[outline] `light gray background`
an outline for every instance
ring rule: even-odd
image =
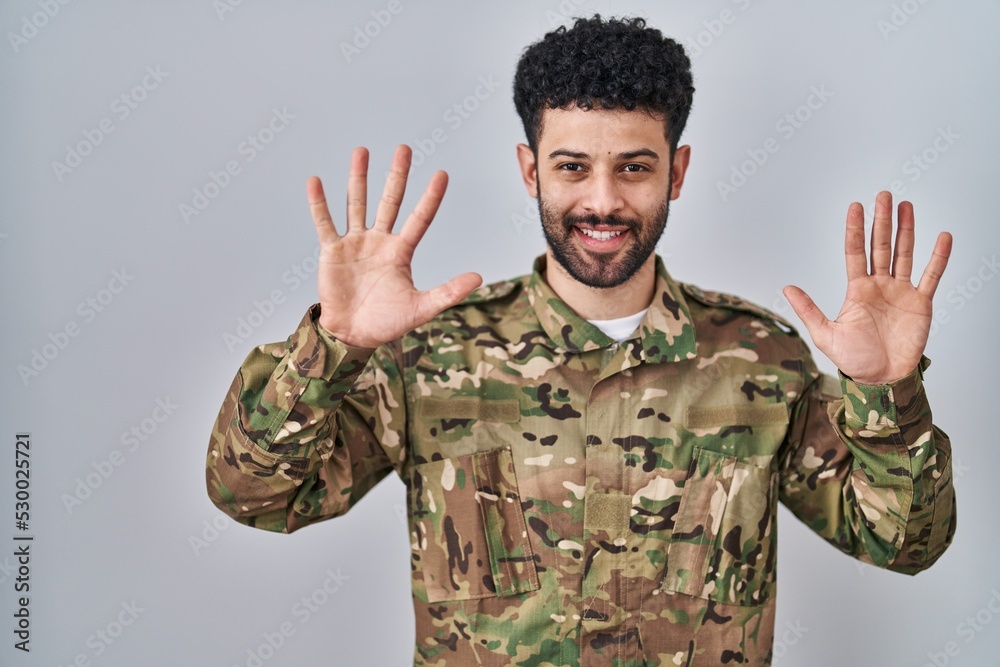
[[[1000,605],[996,508],[1000,500],[989,425],[997,404],[990,383],[997,370],[998,236],[996,206],[998,3],[985,0],[807,3],[772,0],[646,3],[617,0],[469,3],[401,0],[401,10],[349,63],[340,47],[389,3],[243,2],[223,14],[211,3],[69,2],[46,20],[38,1],[16,0],[0,5],[1,117],[0,259],[3,313],[0,482],[0,660],[5,665],[69,665],[79,657],[96,665],[240,665],[285,621],[296,631],[263,665],[408,665],[413,637],[402,483],[389,478],[346,516],[287,537],[224,522],[205,494],[203,465],[209,431],[233,374],[253,344],[285,339],[315,297],[315,275],[296,286],[291,273],[317,246],[303,191],[307,176],[320,174],[334,203],[342,201],[350,151],[357,144],[371,148],[374,202],[395,145],[426,140],[439,126],[447,137],[413,174],[406,208],[438,167],[452,176],[446,201],[414,258],[415,280],[424,289],[470,269],[491,281],[526,273],[544,243],[517,171],[514,146],[524,138],[511,101],[510,82],[521,49],[572,14],[641,14],[668,34],[703,46],[693,62],[697,92],[684,142],[693,146],[692,165],[660,248],[673,275],[711,289],[735,292],[794,318],[778,291],[790,281],[803,286],[832,318],[845,290],[841,233],[850,200],[871,204],[877,191],[898,181],[915,205],[920,268],[938,230],[953,231],[956,249],[935,301],[940,322],[929,344],[928,388],[937,421],[954,441],[959,520],[956,542],[933,569],[914,578],[872,569],[843,556],[782,511],[777,635],[778,665],[917,665],[994,665],[1000,652],[1000,621],[988,607]],[[13,437],[22,429],[32,433],[32,653],[13,651]],[[725,202],[716,186],[771,136],[781,148]],[[188,223],[178,209],[232,159],[242,171]],[[52,166],[107,117],[115,127],[77,167],[59,177]],[[23,381],[17,370],[71,322],[80,330],[38,375]],[[224,337],[277,289],[283,299],[245,341],[229,347]],[[295,116],[251,162],[240,143],[266,126],[275,107]],[[790,138],[775,124],[806,101],[814,85],[833,93]],[[475,91],[481,76],[501,83],[458,127],[443,114]],[[117,450],[122,461],[81,504],[68,509],[64,500]],[[143,82],[147,66],[168,73],[124,119],[114,101]],[[329,569],[342,580],[305,623],[294,605],[323,587]],[[135,278],[93,317],[85,307],[122,270]],[[96,638],[98,629],[113,631],[124,602],[143,609],[110,645]],[[131,451],[121,435],[144,421],[150,436]],[[178,406],[162,424],[151,421],[158,399]],[[926,152],[935,160],[925,171],[915,168],[910,156]],[[979,613],[980,631],[962,624]],[[23,21],[45,23],[34,34]]]

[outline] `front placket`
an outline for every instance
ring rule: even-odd
[[[631,366],[638,363],[628,351],[632,343],[638,345],[638,341],[628,341],[623,345],[614,342],[610,347],[590,353],[601,356],[602,368],[590,392],[586,420],[586,482],[584,524],[584,567],[582,584],[581,643],[581,665],[632,665],[638,660],[638,600],[630,599],[629,564],[635,539],[629,528],[632,503],[626,460],[629,430]]]

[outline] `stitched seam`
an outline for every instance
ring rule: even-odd
[[[899,544],[897,548],[897,555],[901,551],[906,538],[906,526],[908,522],[912,507],[915,495],[914,488],[915,484],[913,462],[909,455],[908,447],[898,429],[898,409],[897,411],[897,430],[889,435],[894,443],[901,447],[903,454],[906,458],[909,469],[909,504],[906,508],[900,507],[900,513],[904,515],[902,518],[902,531],[899,535]],[[929,446],[931,441],[929,441],[923,446]]]
[[[492,536],[490,532],[489,512],[487,508],[484,517],[485,521],[484,528],[486,532],[487,542],[487,547],[491,564],[495,571],[499,573],[501,569],[507,570],[506,564],[501,562],[492,547]],[[499,518],[500,510],[500,504],[503,500],[494,482],[491,463],[495,463],[495,457],[490,453],[483,456],[486,463],[485,470],[488,484],[491,490],[498,495],[498,501],[488,501],[491,502],[497,502],[496,511]],[[505,587],[502,583],[498,588],[497,595],[504,596],[505,592]],[[510,578],[508,570],[506,574],[508,581]]]
[[[292,411],[293,406],[298,402],[305,390],[305,385],[296,380],[291,388],[293,396],[291,395],[287,397],[287,404],[284,408],[277,410],[273,416],[268,422],[267,429],[267,436],[269,444],[273,444],[281,425]],[[279,401],[284,401],[286,397],[279,397]],[[286,364],[286,377],[289,369]]]
[[[313,350],[311,354],[303,360],[303,364],[296,364],[296,373],[302,365],[304,365],[310,368],[312,363],[317,357],[319,355],[322,343],[318,339],[313,342]],[[307,340],[312,337],[311,336],[306,338]]]
[[[526,569],[529,585],[534,589],[538,587],[537,572],[534,561],[534,554],[530,542],[521,504],[520,491],[516,476],[516,470],[514,470],[514,476],[516,495],[516,503],[515,520],[517,521],[519,530],[519,540],[522,544],[525,551],[526,561]],[[511,461],[513,469],[513,458],[511,452]]]
[[[230,392],[234,406],[233,410],[235,413],[230,420],[230,424],[235,423],[240,437],[239,444],[254,456],[260,456],[270,463],[274,463],[285,458],[285,455],[274,454],[258,444],[248,435],[243,423],[244,407],[238,398],[244,389],[242,374],[240,374],[240,386],[238,390],[231,390]],[[225,442],[219,444],[221,452]],[[269,423],[267,432],[270,432],[271,424]]]
[[[496,577],[494,573],[498,571],[497,559],[490,546],[490,538],[488,532],[489,523],[488,516],[488,510],[484,504],[489,501],[479,493],[479,477],[476,463],[477,455],[473,454],[471,458],[471,467],[474,479],[474,485],[475,491],[478,497],[477,499],[487,552],[487,557],[490,563],[490,574],[494,581],[494,588],[496,588]],[[486,594],[475,597],[494,597],[502,594],[496,590],[492,596]],[[489,470],[487,466],[486,471],[487,483],[491,485]],[[485,458],[487,455],[479,455],[479,458]]]
[[[512,589],[511,593],[516,592],[516,587],[514,586],[515,578],[512,571],[512,566],[509,559],[504,559],[502,564],[497,560],[499,566],[500,564],[506,573],[508,584]],[[497,512],[498,519],[501,517],[503,504],[507,499],[502,495],[498,493]],[[493,476],[493,466],[487,467],[487,475],[490,481],[490,486],[496,488],[499,492],[499,487],[496,487]],[[490,457],[493,461],[493,465],[499,467],[499,453],[495,454],[491,454]],[[502,533],[497,536],[500,539],[501,547],[503,546],[503,537]],[[506,593],[506,586],[501,594],[502,595]]]
[[[628,595],[628,587],[624,574],[627,570],[627,539],[623,551],[618,556],[619,564],[621,568],[619,576],[619,609],[624,611],[625,618],[622,619],[619,637],[619,659],[623,661],[628,652],[627,642],[628,638],[628,632],[623,630],[628,627],[627,616],[629,612]],[[619,457],[619,487],[624,495],[627,491],[627,487],[624,457]],[[626,451],[631,452],[632,436],[628,435],[625,439]],[[619,522],[625,521],[625,530],[620,535],[624,541],[628,518],[619,516]],[[623,528],[619,524],[619,530]]]
[[[689,485],[697,469],[697,463],[701,448],[696,446],[692,453],[692,458],[687,477],[684,484],[683,491],[675,517],[684,517],[683,511],[687,506],[689,498]],[[671,547],[674,543],[675,532],[677,531],[676,524],[672,531],[671,537],[666,546],[665,560],[666,558],[664,577],[660,585],[661,590],[673,592],[683,592],[679,586],[675,585],[670,582],[671,577],[670,573],[671,563],[670,555]],[[690,466],[694,466],[694,470],[691,470]],[[676,557],[676,551],[674,555]]]

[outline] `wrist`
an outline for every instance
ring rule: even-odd
[[[892,384],[902,379],[906,375],[891,379],[887,377],[875,377],[851,376],[841,371],[839,372],[847,379],[859,385],[870,386],[879,386]]]
[[[909,372],[894,378],[882,377],[850,376],[838,367],[838,373],[841,378],[856,385],[873,387],[886,386],[898,386],[909,382],[918,377],[922,377],[923,373],[930,365],[930,359],[922,354],[921,358],[918,362]]]
[[[915,366],[909,372],[892,376],[888,375],[874,376],[851,376],[838,369],[842,376],[858,385],[871,386],[880,386],[891,385],[899,382],[913,373],[917,367]]]
[[[321,307],[319,316],[315,319],[315,323],[321,335],[340,342],[350,347],[356,348],[373,350],[381,344],[379,341],[368,341],[361,339],[355,339],[349,336],[336,333],[328,322],[324,322]]]

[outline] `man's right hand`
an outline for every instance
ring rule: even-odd
[[[366,227],[368,150],[360,146],[353,151],[347,193],[347,229],[343,237],[337,233],[330,215],[320,179],[314,176],[307,180],[307,194],[321,249],[318,266],[318,292],[321,308],[319,324],[341,342],[358,347],[374,348],[426,323],[441,312],[457,304],[483,282],[478,273],[462,274],[431,290],[418,291],[412,282],[411,265],[413,253],[437,211],[447,186],[447,173],[437,171],[398,234],[392,232],[405,190],[412,152],[407,145],[397,147],[372,228]]]

